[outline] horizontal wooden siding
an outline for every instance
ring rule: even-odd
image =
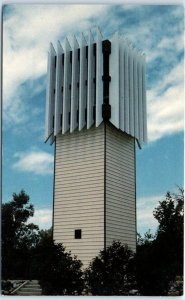
[[[136,228],[135,205],[135,142],[133,138],[118,130],[108,123],[106,126],[106,246],[109,246],[113,240],[119,240],[123,243],[127,243],[135,252],[136,246]]]
[[[91,259],[95,257],[104,246],[104,123],[99,128],[94,127],[88,130],[77,131],[63,135],[57,135],[56,140],[55,175],[54,210],[54,241],[63,243],[67,250],[70,251],[78,257],[83,263],[86,268]],[[74,239],[74,229],[82,229],[82,239]]]

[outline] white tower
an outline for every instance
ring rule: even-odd
[[[63,243],[66,248],[81,259],[85,267],[89,264],[90,260],[98,254],[101,249],[110,245],[113,240],[119,240],[123,243],[127,243],[134,251],[136,247],[136,203],[135,140],[140,148],[147,138],[146,117],[145,61],[145,57],[134,48],[121,36],[116,33],[110,40],[104,40],[99,30],[97,30],[95,41],[90,31],[86,39],[82,33],[79,43],[75,37],[72,44],[66,39],[63,48],[59,41],[56,53],[51,43],[48,58],[48,78],[46,108],[46,124],[45,139],[55,143],[54,201],[53,224],[53,236],[55,241]]]

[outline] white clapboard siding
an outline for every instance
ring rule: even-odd
[[[106,128],[106,246],[110,245],[114,239],[119,239],[123,243],[127,243],[134,251],[136,247],[136,230],[135,207],[135,145],[134,138],[130,137],[126,134],[116,129],[111,125],[107,125]],[[114,153],[112,145],[118,150]],[[127,180],[127,177],[131,179],[131,181]]]
[[[71,134],[78,126],[77,120],[78,102],[78,87],[77,85],[79,81],[79,70],[78,51],[79,46],[76,38],[74,35],[73,39],[72,54],[72,73],[71,92],[71,110],[70,129]]]
[[[62,132],[63,134],[67,132],[69,129],[69,121],[70,103],[70,93],[71,75],[71,69],[70,56],[70,52],[71,48],[67,38],[66,38],[65,42],[64,59],[64,83],[63,102],[63,115],[62,122],[63,120],[62,127]]]
[[[63,106],[63,80],[64,76],[63,71],[62,57],[63,51],[62,47],[59,41],[58,40],[57,48],[56,67],[56,79],[55,98],[55,109],[54,128],[54,134],[55,136],[61,131],[62,125],[61,123]]]
[[[94,43],[93,37],[91,31],[89,31],[88,40],[88,67],[87,92],[87,129],[88,129],[92,126],[94,122],[93,115],[93,108],[95,104],[94,89],[95,70],[95,63],[94,48],[93,41]]]
[[[66,249],[76,255],[84,263],[84,268],[88,266],[89,262],[104,248],[104,241],[108,247],[114,240],[118,240],[129,245],[134,251],[136,244],[135,196],[135,149],[134,138],[130,137],[110,124],[103,124],[97,128],[92,127],[88,130],[74,131],[73,134],[57,135],[56,140],[54,206],[54,241],[63,243]],[[82,229],[82,239],[78,240],[74,239],[74,229]],[[106,211],[106,219],[104,214]]]
[[[50,47],[48,55],[47,83],[46,99],[46,103],[45,122],[45,141],[47,141],[49,137],[50,137],[54,130],[54,124],[53,119],[54,121],[55,102],[55,84],[56,70],[55,65],[56,53],[52,44],[53,43],[50,43]]]
[[[104,123],[97,128],[92,127],[88,130],[74,131],[73,134],[68,133],[64,135],[58,135],[56,139],[55,174],[54,214],[54,241],[61,242],[66,246],[66,250],[71,252],[76,255],[83,263],[86,268],[91,259],[97,255],[104,245]],[[74,238],[74,229],[82,229],[82,239],[78,240]],[[82,154],[80,159],[77,153]],[[95,159],[97,154],[100,159]],[[92,144],[92,136],[94,142]]]

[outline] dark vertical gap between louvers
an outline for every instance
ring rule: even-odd
[[[77,112],[77,117],[76,115],[77,124],[79,124],[79,77],[78,79],[77,87],[78,89],[78,97]],[[80,48],[78,48],[78,63],[80,67]]]
[[[54,91],[53,89],[54,96],[55,98],[55,94],[56,92],[55,87],[56,73],[56,67],[57,61],[57,57],[55,54],[54,61],[55,74],[54,79]],[[53,131],[54,133],[54,129],[55,117],[55,100],[54,103],[54,107],[53,116],[52,125]]]
[[[69,87],[69,100],[68,98],[69,102],[69,110],[68,121],[69,127],[70,125],[71,111],[71,89],[72,75],[72,51],[70,51],[70,83],[68,89]]]
[[[103,99],[102,112],[102,116],[104,120],[104,121],[108,121],[110,119],[111,115],[111,107],[109,103],[109,84],[111,80],[111,78],[109,74],[109,56],[111,53],[111,42],[108,40],[104,40],[102,43],[103,61],[103,74],[102,78],[103,82]]]
[[[94,62],[94,76],[93,80],[94,88],[94,97],[93,112],[93,119],[95,123],[96,117],[96,43],[94,43],[93,46]]]
[[[63,117],[63,95],[64,87],[62,82],[61,92],[62,94],[62,112],[60,118],[60,123],[62,129]],[[63,73],[63,82],[64,80],[64,53],[62,53],[62,59]]]
[[[85,101],[86,105],[85,103],[85,113],[84,111],[85,115],[85,121],[87,124],[87,79],[85,81],[85,99],[86,97]],[[88,47],[87,45],[85,49],[86,53],[85,57],[86,61],[86,70],[85,70],[87,77],[86,75],[86,79],[88,76]]]

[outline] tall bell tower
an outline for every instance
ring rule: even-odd
[[[127,243],[134,251],[136,247],[136,192],[135,141],[140,148],[147,139],[146,112],[145,65],[145,57],[128,43],[126,39],[116,32],[110,40],[103,39],[101,32],[97,28],[95,39],[90,30],[87,37],[82,34],[78,41],[75,35],[71,44],[66,37],[63,48],[59,41],[56,51],[51,43],[48,58],[48,76],[46,106],[45,139],[55,146],[54,197],[53,228],[54,241],[61,243],[81,260],[85,267],[103,249],[110,245],[113,240],[119,240],[123,243]]]

